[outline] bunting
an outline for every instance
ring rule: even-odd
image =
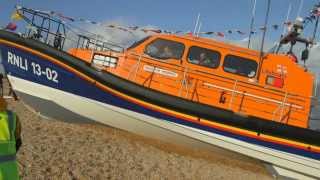
[[[186,34],[190,32],[185,32],[180,30],[176,31],[171,31],[153,28],[147,28],[136,26],[130,26],[126,27],[112,24],[106,25],[100,22],[93,21],[86,19],[82,18],[78,18],[67,16],[61,13],[53,11],[49,11],[33,10],[35,11],[45,13],[50,15],[59,19],[64,23],[71,22],[80,22],[101,26],[108,28],[112,28],[120,30],[126,32],[141,31],[145,33],[156,33],[177,34],[181,33]],[[224,31],[219,31],[215,32],[215,31],[200,32],[199,34],[201,34],[210,36],[212,35],[225,38],[226,34],[232,35],[230,34],[237,34],[242,36],[244,35],[253,34],[257,34],[259,31],[256,30],[264,31],[268,29],[271,29],[276,31],[279,30],[281,26],[285,26],[289,27],[293,24],[290,20],[285,22],[276,24],[273,24],[269,27],[262,26],[260,27],[254,28],[249,32],[244,31],[237,29],[228,29]],[[320,16],[320,5],[319,3],[310,13],[310,15],[304,18],[304,23],[312,22],[315,18]],[[13,20],[21,20],[24,16],[19,13],[19,10],[23,8],[20,6],[16,6],[16,9],[11,16],[12,21]],[[13,29],[15,28],[10,28]]]

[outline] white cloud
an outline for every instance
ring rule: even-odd
[[[146,33],[140,29],[159,29],[155,26],[149,25],[141,27],[140,27],[136,30],[130,30],[126,31],[116,28],[107,27],[110,25],[114,25],[116,27],[122,27],[127,29],[131,26],[122,19],[118,19],[116,20],[107,21],[99,25],[90,24],[82,25],[78,28],[74,27],[73,31],[70,31],[67,33],[67,37],[71,38],[73,41],[66,42],[66,49],[71,48],[69,47],[74,47],[76,42],[77,37],[75,33],[81,34],[87,36],[91,38],[97,39],[119,45],[125,47],[129,46],[129,45],[138,40],[142,39],[142,38],[151,34],[151,32]]]

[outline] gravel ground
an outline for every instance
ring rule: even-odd
[[[257,179],[262,180],[273,178],[267,172],[262,164],[252,159],[240,155],[216,148],[209,152],[183,147],[157,141],[106,126],[94,124],[72,124],[55,120],[50,120],[43,118],[25,106],[23,102],[19,101],[7,100],[10,109],[14,110],[18,115],[21,121],[22,127],[22,134],[23,144],[17,156],[21,178],[33,180],[38,179],[117,179],[121,180],[126,179]]]

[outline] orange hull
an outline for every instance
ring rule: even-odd
[[[266,54],[261,62],[259,52],[252,50],[210,40],[202,38],[189,36],[163,35],[157,35],[149,38],[135,47],[130,48],[122,53],[118,53],[109,51],[94,51],[87,49],[70,49],[69,53],[102,70],[109,72],[143,86],[175,96],[199,103],[232,111],[243,116],[253,116],[268,120],[304,128],[308,128],[312,91],[313,87],[314,77],[311,73],[307,72],[287,56],[279,54]],[[149,47],[159,40],[179,43],[183,45],[184,49],[179,58],[165,58],[167,59],[156,58],[146,52]],[[193,47],[210,52],[217,52],[219,59],[219,63],[215,67],[202,65],[191,62],[190,55]],[[229,57],[238,57],[244,59],[249,62],[245,66],[250,66],[256,67],[255,72],[246,74],[241,74],[227,68],[227,63],[236,61],[231,61]],[[259,79],[257,76],[259,70],[257,64],[261,66]],[[106,64],[104,57],[108,57],[108,63]],[[112,64],[112,60],[117,61]]]

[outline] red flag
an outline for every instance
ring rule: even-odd
[[[313,10],[312,14],[313,12],[313,16],[314,15],[318,17],[319,15],[320,17],[320,8],[316,8],[318,9]]]
[[[5,29],[12,30],[10,31],[15,31],[17,29],[17,25],[14,23],[10,22],[6,27]]]
[[[284,25],[290,26],[292,23],[293,22],[288,21],[283,23],[285,24]]]
[[[224,33],[220,32],[217,32],[217,36],[224,37],[225,36]]]

